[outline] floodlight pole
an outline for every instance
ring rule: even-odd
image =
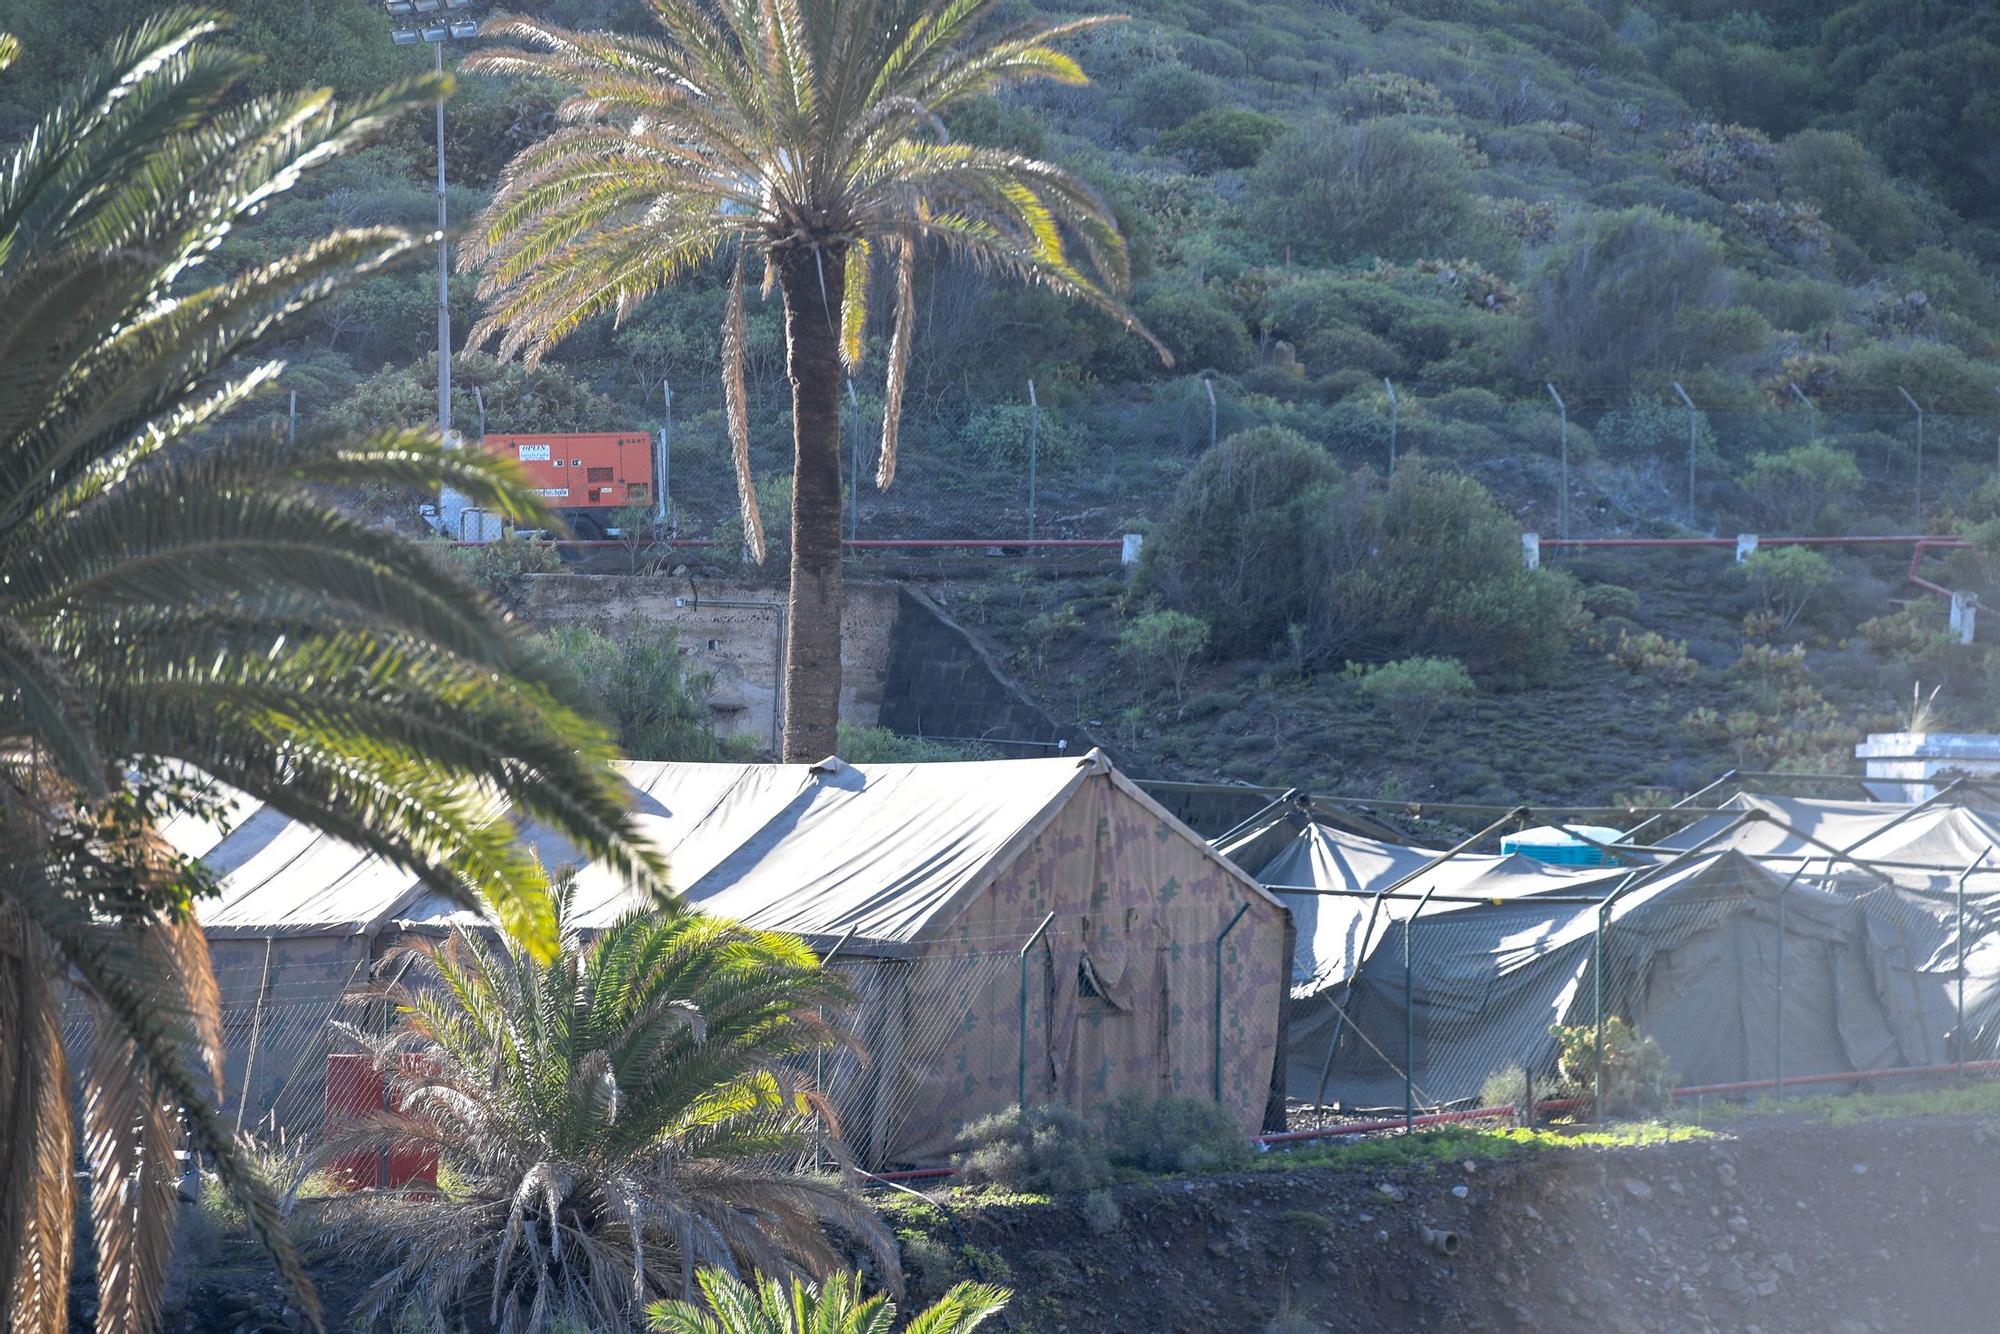
[[[1034,541],[1036,531],[1038,447],[1038,400],[1033,379],[1028,379],[1027,387],[1030,406],[1027,535],[1029,541]]]
[[[438,273],[438,356],[439,362],[438,417],[440,431],[449,445],[452,426],[450,343],[451,329],[448,296],[448,256],[444,124],[444,98],[441,91],[435,106],[437,185]],[[442,56],[444,42],[434,42],[435,70],[441,80],[444,71]]]
[[[1924,421],[1924,410],[1904,387],[1897,385],[1898,392],[1916,413],[1915,520],[1914,532],[1921,534],[1924,530],[1922,517],[1923,505]]]
[[[670,510],[671,440],[673,425],[673,413],[670,380],[663,376],[662,385],[665,414],[660,440],[660,459],[658,491],[656,509],[659,523],[668,523]]]
[[[1690,529],[1696,526],[1696,467],[1698,436],[1698,415],[1695,404],[1679,382],[1674,382],[1671,387],[1686,407],[1688,414],[1688,466],[1687,519]]]

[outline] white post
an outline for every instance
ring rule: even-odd
[[[1739,534],[1736,540],[1735,557],[1736,563],[1741,564],[1747,561],[1758,549],[1759,539],[1757,534]]]
[[[1129,533],[1122,536],[1121,565],[1129,568],[1136,567],[1140,560],[1143,546],[1143,534]]]
[[[288,444],[294,443],[296,436],[297,412],[297,391],[292,389],[289,393],[288,424],[287,437]]]
[[[668,522],[670,510],[671,438],[673,423],[672,394],[669,380],[663,376],[662,384],[665,412],[664,424],[660,436],[660,450],[657,504],[656,508],[660,522]]]
[[[479,423],[479,438],[482,444],[486,433],[486,416],[483,399],[483,389],[479,386],[474,386],[474,391]]]
[[[1540,563],[1540,537],[1538,533],[1524,532],[1521,538],[1525,568],[1530,571],[1538,570]]]
[[[1976,593],[1954,590],[1950,595],[1949,626],[1962,644],[1971,644],[1974,640],[1974,633],[1978,600]]]

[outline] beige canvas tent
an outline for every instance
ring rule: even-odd
[[[1218,1096],[1249,1134],[1261,1126],[1272,1086],[1290,941],[1285,907],[1168,814],[1094,751],[1080,758],[920,765],[625,765],[644,834],[669,858],[678,890],[699,908],[803,936],[838,966],[862,997],[855,1027],[867,1057],[821,1067],[856,1147],[871,1165],[938,1161],[963,1123],[1027,1097],[1091,1109],[1127,1090]],[[438,929],[462,918],[462,909],[404,872],[266,810],[237,807],[220,823],[177,826],[174,841],[220,874],[222,893],[200,910],[230,992],[233,1089],[247,1088],[251,1117],[262,1115],[287,1057],[251,1055],[257,995],[294,997],[310,984],[335,992],[403,933]],[[577,867],[580,924],[601,929],[635,906],[627,887],[603,866]],[[522,834],[551,867],[576,863],[575,851],[544,829]],[[260,1080],[244,1068],[255,1059],[271,1071]]]

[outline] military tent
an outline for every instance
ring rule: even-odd
[[[868,1058],[826,1072],[851,1140],[871,1164],[936,1161],[965,1122],[1027,1098],[1092,1108],[1128,1090],[1219,1096],[1250,1134],[1260,1127],[1272,1087],[1290,926],[1283,906],[1093,752],[1079,758],[948,764],[818,765],[625,764],[642,832],[669,860],[677,890],[698,908],[804,937],[839,967],[861,996],[855,1029]],[[325,1005],[399,938],[466,920],[461,908],[409,874],[267,810],[237,805],[219,822],[185,822],[169,834],[218,873],[222,892],[200,912],[230,992],[232,1089],[246,1090],[253,1118],[276,1096],[269,1081],[299,1077],[298,1062],[248,1040],[276,988],[293,1001],[315,984]],[[639,905],[626,884],[543,828],[521,833],[549,867],[574,866],[579,926],[598,930]]]
[[[1903,910],[1777,875],[1735,851],[1711,851],[1652,866],[1563,869],[1516,856],[1440,855],[1308,825],[1280,853],[1256,868],[1261,881],[1293,909],[1297,929],[1288,1030],[1288,1091],[1295,1100],[1364,1109],[1402,1106],[1407,1067],[1416,1101],[1429,1108],[1476,1100],[1488,1075],[1516,1065],[1544,1079],[1554,1072],[1557,1050],[1550,1026],[1590,1022],[1602,983],[1605,1008],[1661,1042],[1677,1083],[1717,1083],[1768,1076],[1782,1036],[1785,1069],[1792,1074],[1843,1072],[1943,1060],[1945,1031],[1922,980],[1934,943],[1904,930]],[[1787,954],[1782,1017],[1776,988],[1779,914],[1783,915]]]

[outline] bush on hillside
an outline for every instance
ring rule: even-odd
[[[1817,441],[1778,452],[1756,453],[1739,482],[1761,520],[1786,533],[1811,533],[1829,513],[1844,505],[1860,491],[1863,479],[1852,453]]]
[[[1212,1171],[1246,1166],[1250,1157],[1249,1143],[1231,1113],[1210,1099],[1175,1093],[1153,1098],[1130,1091],[1112,1102],[1106,1110],[1105,1140],[1110,1164],[1152,1173]]]
[[[1713,228],[1642,207],[1588,215],[1571,229],[1540,267],[1528,288],[1529,351],[1536,365],[1560,384],[1619,385],[1724,361],[1760,348],[1770,332],[1761,317],[1746,308],[1730,310],[1730,284],[1722,238]]]
[[[1207,648],[1210,637],[1210,626],[1198,617],[1174,610],[1159,610],[1139,617],[1125,626],[1120,635],[1119,651],[1139,660],[1169,678],[1177,704],[1183,699],[1188,672],[1195,659]]]
[[[1479,220],[1463,147],[1445,134],[1415,128],[1394,120],[1370,120],[1351,125],[1322,119],[1301,124],[1276,142],[1250,181],[1251,217],[1274,244],[1302,262],[1346,262],[1368,256],[1401,260],[1461,251]]]
[[[1583,617],[1574,583],[1559,572],[1524,570],[1517,524],[1475,480],[1408,458],[1386,484],[1368,469],[1345,472],[1322,451],[1288,430],[1262,428],[1227,439],[1187,476],[1145,550],[1144,586],[1172,606],[1209,622],[1218,652],[1249,653],[1270,647],[1296,625],[1299,655],[1307,663],[1438,655],[1456,657],[1470,670],[1520,680],[1544,678],[1566,652]]]
[[[1111,1176],[1102,1134],[1078,1112],[1061,1104],[1020,1108],[1012,1107],[972,1123],[960,1135],[960,1147],[951,1160],[960,1180],[968,1184],[994,1184],[1014,1191],[1056,1195],[1080,1194],[1104,1185]]]
[[[1616,646],[1607,656],[1610,662],[1634,672],[1653,675],[1670,684],[1684,684],[1694,679],[1699,667],[1688,653],[1685,641],[1672,639],[1653,631],[1645,631],[1635,634],[1621,628]]]
[[[1358,683],[1362,693],[1385,712],[1408,741],[1420,738],[1438,712],[1476,692],[1475,684],[1460,662],[1451,658],[1418,657],[1399,660],[1364,669]]]
[[[1124,97],[1132,123],[1151,129],[1170,130],[1179,126],[1197,114],[1212,109],[1220,99],[1221,89],[1216,79],[1177,63],[1169,63],[1152,68],[1134,79]]]
[[[1609,1115],[1650,1115],[1665,1109],[1673,1086],[1668,1060],[1654,1037],[1643,1035],[1618,1015],[1604,1018],[1601,1045],[1595,1024],[1553,1025],[1550,1030],[1558,1045],[1558,1073],[1571,1097],[1594,1097],[1602,1073],[1603,1114]]]
[[[1254,166],[1285,129],[1284,120],[1239,107],[1210,107],[1163,134],[1154,142],[1157,151],[1179,157],[1193,171],[1242,170]]]
[[[1825,556],[1809,547],[1783,546],[1763,548],[1753,553],[1740,567],[1751,589],[1768,611],[1777,617],[1777,630],[1789,629],[1800,617],[1815,598],[1824,594],[1838,582],[1832,565]]]
[[[1861,142],[1845,132],[1822,129],[1804,129],[1786,139],[1775,151],[1785,188],[1816,207],[1824,221],[1875,257],[1890,258],[1907,253],[1917,240],[1919,229],[1917,217],[1873,155]]]
[[[1227,374],[1237,372],[1255,363],[1256,347],[1239,316],[1222,305],[1208,290],[1178,286],[1155,288],[1140,299],[1136,313],[1173,352],[1178,366],[1190,372],[1210,370]]]

